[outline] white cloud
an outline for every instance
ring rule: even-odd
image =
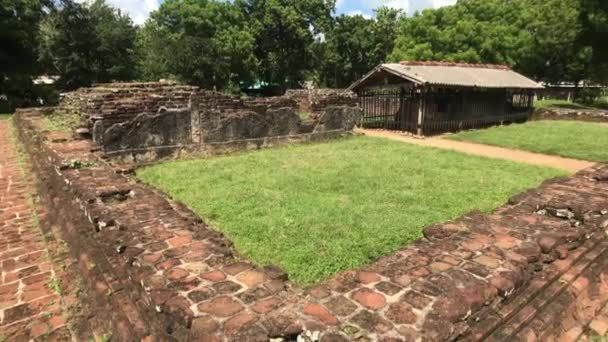
[[[157,0],[105,0],[110,4],[118,8],[122,11],[130,16],[135,24],[143,24],[148,17],[151,12],[159,8],[159,4]]]
[[[151,12],[159,8],[159,0],[106,0],[107,3],[119,9],[124,13],[130,16],[134,23],[139,25],[143,24],[148,17]],[[92,2],[92,0],[75,0],[78,2],[83,3]]]
[[[365,17],[363,18],[369,19],[373,16],[369,15],[371,14],[365,13],[361,10],[355,10],[347,13],[347,15],[351,16],[355,16],[359,15]]]
[[[374,9],[384,6],[400,9],[404,10],[408,16],[417,11],[429,8],[437,8],[455,4],[457,0],[338,0],[336,8],[338,13],[347,13],[347,14],[360,11],[366,14],[372,14]]]

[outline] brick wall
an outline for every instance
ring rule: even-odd
[[[294,99],[298,104],[298,111],[307,112],[319,116],[326,108],[334,106],[345,106],[354,107],[358,105],[358,99],[355,93],[341,89],[293,89],[286,92],[285,96]]]
[[[99,144],[105,152],[112,154],[130,153],[136,151],[139,155],[146,154],[145,159],[157,159],[170,156],[183,149],[204,150],[214,144],[213,150],[220,150],[223,143],[232,150],[234,146],[267,146],[269,141],[277,141],[277,137],[290,137],[282,140],[314,140],[320,137],[333,137],[337,135],[326,132],[351,132],[359,114],[356,98],[353,93],[335,90],[289,91],[285,96],[262,98],[227,94],[166,82],[149,83],[123,83],[97,84],[92,87],[65,94],[56,112],[77,112],[81,114],[83,126],[89,129],[95,142]],[[303,108],[316,114],[302,123],[299,113]],[[304,134],[315,134],[319,137],[294,137]]]

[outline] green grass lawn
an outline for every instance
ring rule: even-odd
[[[9,120],[12,116],[11,114],[5,113],[0,113],[0,121],[5,120]]]
[[[488,129],[463,132],[454,135],[448,136],[449,139],[501,146],[578,159],[602,162],[608,162],[608,125],[575,121],[532,121],[528,123],[497,127]]]
[[[490,211],[506,202],[509,197],[540,184],[543,180],[566,174],[561,171],[466,155],[377,138],[355,137],[332,142],[291,146],[215,158],[170,162],[140,169],[136,174],[140,179],[159,188],[190,207],[233,241],[239,252],[261,265],[276,264],[289,273],[290,279],[303,286],[317,282],[337,272],[361,266],[380,256],[389,254],[421,236],[421,229],[429,225],[453,219],[475,209]]]
[[[534,101],[534,107],[536,110],[545,108],[550,107],[554,107],[572,109],[590,109],[591,107],[565,100],[553,99],[546,99],[544,100],[540,100]]]

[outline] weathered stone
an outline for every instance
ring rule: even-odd
[[[397,324],[415,324],[417,320],[417,316],[414,313],[411,306],[405,303],[395,303],[390,305],[386,313],[386,318]]]
[[[267,318],[263,323],[268,332],[268,337],[273,338],[294,338],[302,332],[303,328],[298,319],[295,315],[281,314],[282,315],[272,316]]]
[[[225,335],[230,336],[238,334],[241,331],[257,320],[257,316],[247,313],[241,313],[227,320],[224,324],[224,331]]]
[[[352,322],[356,324],[362,328],[371,332],[384,333],[393,328],[392,324],[377,314],[364,310],[357,314],[352,318]]]
[[[236,278],[238,281],[244,284],[249,287],[254,287],[264,282],[265,281],[265,277],[264,273],[257,271],[252,270],[248,270],[239,274]]]
[[[206,273],[202,275],[201,274],[201,278],[214,282],[218,282],[222,281],[226,279],[226,275],[223,273],[219,271],[214,271]]]
[[[377,284],[376,284],[375,288],[380,291],[388,295],[388,296],[392,296],[398,293],[402,290],[402,288],[396,285],[389,282],[381,282]]]
[[[251,309],[256,312],[261,314],[265,314],[273,310],[278,307],[281,303],[280,299],[276,297],[272,297],[258,302],[251,306]]]
[[[431,303],[432,299],[416,291],[412,290],[410,290],[402,296],[402,300],[410,304],[414,307],[418,309],[422,309],[426,307],[427,305]]]
[[[211,286],[220,294],[229,294],[234,293],[238,291],[242,288],[242,286],[231,281],[226,281],[218,283],[217,283]]]
[[[557,245],[558,241],[555,237],[547,235],[544,235],[539,238],[538,243],[540,247],[542,252],[546,254],[550,253]]]
[[[188,294],[188,298],[192,300],[193,302],[198,303],[202,302],[206,300],[215,296],[215,291],[210,288],[202,288],[204,289],[194,291]]]
[[[219,328],[219,323],[212,318],[208,316],[202,316],[204,317],[199,317],[193,320],[191,330],[194,337],[198,338],[206,336],[215,334]]]
[[[343,296],[338,296],[329,300],[325,305],[331,312],[338,316],[345,316],[349,315],[354,312],[357,308],[357,306]]]
[[[304,313],[315,318],[324,324],[329,325],[338,325],[339,323],[336,317],[331,314],[326,308],[320,305],[316,304],[309,304],[304,307]]]

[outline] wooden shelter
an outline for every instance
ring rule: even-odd
[[[379,128],[406,131],[420,135],[430,135],[466,129],[481,128],[504,123],[526,121],[533,112],[534,90],[544,88],[540,84],[502,65],[473,64],[438,62],[403,62],[399,63],[380,65],[348,88],[357,93],[364,113],[361,124],[365,128]]]

